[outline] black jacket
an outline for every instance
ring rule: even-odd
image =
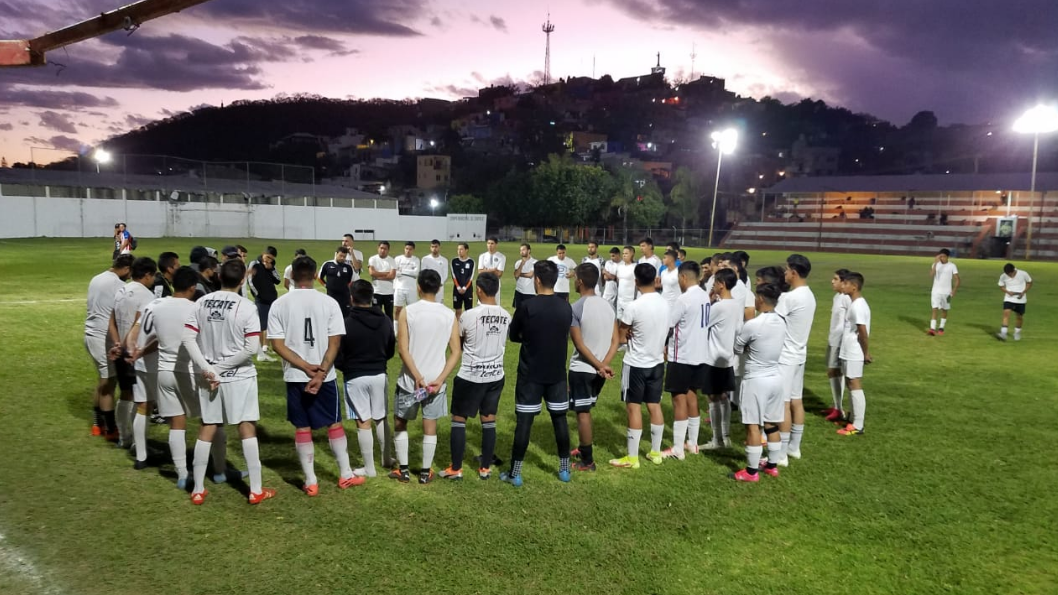
[[[376,307],[353,307],[349,316],[345,318],[346,334],[342,338],[338,357],[335,365],[343,374],[345,380],[363,376],[371,376],[386,373],[388,360],[394,356],[396,346],[392,320]]]

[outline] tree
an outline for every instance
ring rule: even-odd
[[[627,229],[629,220],[634,226],[645,227],[656,226],[666,212],[660,189],[649,173],[636,168],[620,167],[613,173],[614,178],[611,188],[611,207],[622,218],[625,230],[624,241],[627,242]]]
[[[671,204],[670,212],[681,220],[681,225],[685,230],[689,220],[693,225],[697,223],[699,210],[701,191],[701,181],[695,173],[684,165],[676,169],[674,177],[675,183],[670,194]]]
[[[457,194],[448,199],[448,212],[464,214],[469,213],[481,213],[485,212],[485,206],[484,201],[480,198],[471,194]]]
[[[577,165],[568,155],[550,155],[547,160],[532,171],[528,203],[545,206],[544,224],[569,225],[587,225],[595,221],[604,207],[610,191],[609,175],[601,167]]]

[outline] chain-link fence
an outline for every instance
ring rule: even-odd
[[[655,246],[660,249],[671,241],[687,247],[704,247],[708,245],[709,230],[697,228],[662,227],[650,228],[633,228],[625,229],[620,225],[595,227],[525,227],[508,226],[489,230],[489,235],[508,242],[584,244],[594,240],[601,246],[623,246],[628,244],[636,246],[645,238],[650,238]],[[714,245],[718,245],[727,230],[714,229],[713,238]]]

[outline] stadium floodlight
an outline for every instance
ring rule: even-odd
[[[112,159],[110,152],[102,148],[97,148],[93,153],[92,157],[96,164],[97,174],[100,173],[100,165],[110,163]]]
[[[1039,135],[1052,132],[1058,131],[1058,108],[1041,104],[1028,110],[1014,122],[1013,130],[1020,133],[1033,134],[1034,139],[1032,169],[1030,185],[1030,204],[1026,232],[1026,247],[1025,260],[1031,260],[1032,228],[1032,214],[1034,206],[1035,185],[1036,179],[1038,157]]]
[[[712,144],[713,148],[717,149],[717,170],[711,211],[708,244],[709,248],[713,246],[713,240],[716,206],[718,195],[719,178],[723,155],[729,155],[733,153],[737,144],[738,132],[735,128],[728,128],[721,131],[716,131],[711,134]]]
[[[435,198],[431,198],[429,202],[429,205],[431,209],[431,212],[435,211],[435,209],[440,205],[439,201]]]

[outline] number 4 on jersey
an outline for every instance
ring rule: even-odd
[[[311,318],[305,318],[304,337],[304,342],[309,344],[311,347],[315,347],[315,342],[316,342],[313,331],[313,326]]]

